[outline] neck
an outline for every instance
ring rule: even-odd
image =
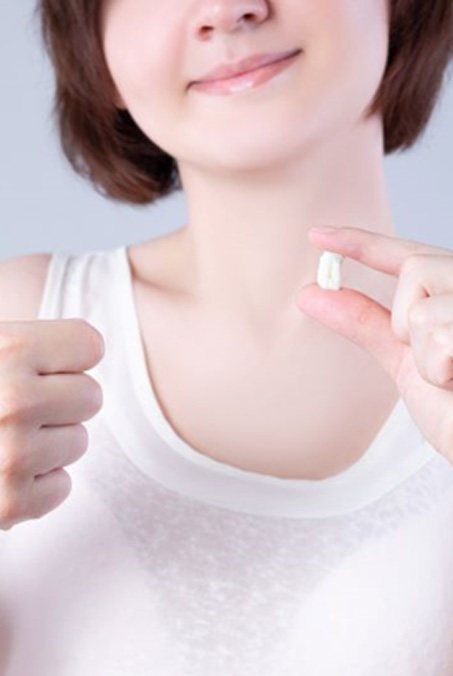
[[[321,251],[309,242],[307,232],[310,227],[320,225],[357,227],[388,235],[394,234],[384,175],[381,120],[372,118],[347,134],[330,139],[306,150],[305,154],[291,159],[286,155],[281,166],[261,167],[260,171],[216,171],[180,164],[181,177],[187,198],[189,223],[181,232],[187,264],[187,288],[201,303],[249,322],[273,323],[301,311],[294,310],[294,294],[299,287],[315,281],[318,262]],[[362,276],[368,272],[362,268]]]

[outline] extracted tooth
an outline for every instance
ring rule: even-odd
[[[317,275],[317,283],[321,288],[331,290],[337,290],[341,289],[341,265],[344,259],[344,256],[330,251],[324,251],[320,258]]]

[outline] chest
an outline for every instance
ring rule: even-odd
[[[363,350],[340,336],[331,337],[322,329],[287,340],[269,341],[259,346],[245,333],[220,319],[201,323],[182,311],[172,312],[136,288],[136,300],[149,379],[160,406],[176,433],[195,450],[221,462],[246,470],[285,478],[304,479],[322,479],[340,472],[358,460],[371,443],[398,400],[398,393],[393,383],[377,362]]]
[[[124,520],[122,528],[106,503],[80,481],[75,483],[73,496],[49,519],[40,520],[13,534],[0,560],[1,579],[9,581],[2,589],[2,622],[0,663],[8,661],[7,676],[45,676],[56,673],[66,676],[77,674],[222,674],[235,673],[280,675],[290,660],[303,674],[397,675],[433,674],[444,676],[452,673],[451,622],[453,603],[451,572],[453,566],[452,525],[453,508],[451,488],[444,497],[437,480],[431,480],[407,497],[389,498],[386,505],[352,521],[335,519],[314,525],[262,519],[253,522],[225,514],[219,527],[219,513],[193,509],[193,504],[159,510],[157,501],[147,510],[146,489],[129,495],[144,518]],[[230,656],[225,670],[212,669],[214,664],[224,664],[225,653]],[[115,502],[117,482],[109,485]],[[132,543],[141,551],[143,566]]]

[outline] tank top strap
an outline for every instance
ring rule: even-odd
[[[80,317],[93,324],[97,329],[96,322],[108,322],[109,314],[107,308],[108,293],[114,271],[113,262],[115,249],[93,250],[79,254],[71,252],[54,252],[50,259],[38,316],[38,319],[51,319]]]
[[[115,298],[115,278],[118,266],[118,249],[106,249],[104,250],[93,250],[81,253],[67,252],[54,252],[50,259],[39,311],[38,319],[58,319],[81,318],[100,332],[105,341],[105,354],[101,361],[86,372],[99,382],[103,388],[104,402],[103,408],[96,416],[84,423],[91,428],[98,423],[108,426],[108,420],[116,416],[115,409],[119,395],[123,390],[118,366],[124,358],[124,347],[121,343],[121,337],[117,329],[122,320],[118,315],[118,304]]]
[[[54,252],[51,256],[49,262],[42,296],[37,318],[40,320],[47,319],[54,319],[61,316],[62,308],[62,300],[64,296],[64,279],[68,261],[71,255],[57,252]]]

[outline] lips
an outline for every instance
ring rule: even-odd
[[[301,49],[294,49],[289,51],[276,53],[258,54],[248,57],[234,64],[225,64],[218,67],[206,74],[204,78],[191,82],[189,86],[203,82],[212,82],[219,81],[250,72],[266,65],[286,59],[301,52]]]

